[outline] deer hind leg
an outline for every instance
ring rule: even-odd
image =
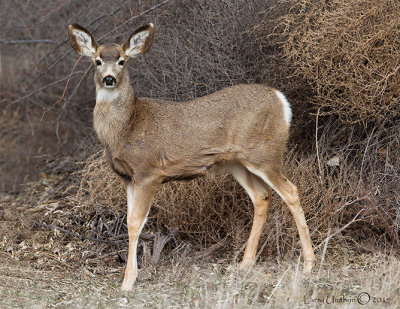
[[[126,266],[124,279],[120,290],[127,291],[131,291],[136,280],[138,272],[137,261],[137,245],[139,236],[147,218],[147,217],[155,191],[155,187],[134,185],[130,183],[127,186],[127,202],[128,206],[127,217],[127,221],[129,240],[128,260]]]
[[[271,191],[269,187],[258,177],[249,172],[241,163],[237,163],[229,165],[228,169],[233,176],[246,191],[252,200],[254,207],[254,214],[252,227],[240,267],[243,268],[250,267],[254,262],[255,256],[257,252],[258,243],[267,217],[267,211],[270,203]]]
[[[246,166],[251,172],[260,178],[279,194],[290,210],[294,218],[298,231],[304,259],[303,269],[303,273],[310,273],[315,259],[314,253],[311,242],[308,226],[305,219],[304,212],[300,204],[297,187],[292,183],[279,171],[273,171],[261,172],[261,170]]]

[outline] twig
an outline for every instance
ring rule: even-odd
[[[7,44],[24,44],[41,43],[48,43],[52,44],[57,43],[53,40],[47,39],[41,39],[23,40],[19,39],[13,40],[8,40],[0,39],[0,43]]]
[[[40,19],[39,24],[43,22],[47,17],[51,15],[62,7],[66,5],[70,4],[70,0],[69,0],[61,2],[58,6],[57,6],[53,9],[49,11],[46,15],[42,15]]]
[[[140,13],[130,18],[124,22],[120,25],[108,32],[99,38],[98,40],[100,40],[104,38],[113,32],[117,30],[126,24],[137,18],[138,18],[152,11],[153,10],[158,8],[164,5],[170,1],[172,0],[166,0],[162,2]]]
[[[343,208],[344,208],[358,202],[362,201],[366,199],[369,199],[369,196],[368,195],[364,195],[366,196],[358,197],[355,199],[351,201],[349,201],[345,203],[339,208],[335,210],[335,214],[337,214],[341,212]]]
[[[367,140],[367,143],[365,147],[364,153],[362,158],[360,170],[359,175],[360,175],[359,180],[359,185],[361,184],[363,177],[362,178],[364,166],[365,160],[367,153],[368,150],[370,146],[370,142],[373,136],[374,136],[374,131],[375,133],[376,126],[374,126],[370,135]]]
[[[365,210],[365,208],[363,208],[356,214],[352,220],[345,225],[339,229],[334,233],[333,234],[328,236],[325,240],[318,245],[317,248],[320,248],[322,244],[329,241],[330,239],[340,233],[352,224],[359,220],[356,219],[359,216],[361,212]]]
[[[277,250],[278,264],[280,265],[281,254],[280,252],[279,235],[280,228],[279,226],[279,222],[280,221],[276,220],[276,246]]]
[[[318,137],[318,122],[320,110],[320,108],[319,107],[317,112],[316,119],[315,134],[316,148],[316,152],[318,165],[319,171],[319,177],[321,184],[323,184],[322,177],[322,172],[321,163],[319,158],[319,154]]]
[[[60,56],[55,59],[57,60],[55,60],[41,73],[40,74],[38,78],[39,78],[44,74],[45,74],[53,68],[57,63],[63,59],[68,55],[73,52],[73,48],[69,49],[64,53]],[[62,42],[64,43],[69,41],[69,38]],[[58,47],[51,51],[53,52],[50,53],[54,53],[54,52]],[[39,63],[40,66],[41,62],[41,60]],[[45,59],[46,57],[42,58]]]
[[[120,241],[114,241],[99,239],[83,235],[76,233],[70,231],[55,225],[50,224],[46,224],[35,220],[33,225],[37,225],[42,227],[46,227],[46,228],[59,230],[69,235],[81,238],[81,239],[85,239],[90,240],[97,242],[105,243],[122,242]]]
[[[63,78],[53,82],[34,91],[26,95],[15,100],[10,103],[13,104],[14,104],[19,102],[45,89],[55,85],[62,82],[71,77],[72,76],[67,76]],[[74,73],[71,75],[75,75],[83,73],[85,72],[82,71],[78,71]]]
[[[323,251],[321,257],[320,263],[318,271],[317,278],[320,278],[320,273],[322,269],[323,263],[324,263],[327,249],[329,240],[332,238],[328,236],[324,241],[324,246]],[[331,231],[331,229],[329,226],[327,233],[329,235]]]
[[[57,105],[64,97],[70,81],[72,75],[75,70],[75,69],[77,65],[80,61],[82,59],[82,55],[81,55],[76,62],[73,67],[70,74],[69,74],[67,82],[64,88],[64,90],[62,96],[54,103],[53,104],[53,105]],[[85,74],[87,71],[86,69],[86,71]]]
[[[271,299],[274,293],[279,286],[282,280],[290,268],[289,266],[287,269],[281,277],[278,282],[275,286],[271,293],[271,294],[268,298],[266,302],[266,303],[270,303],[269,302]]]

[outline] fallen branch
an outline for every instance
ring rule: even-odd
[[[214,252],[230,243],[231,240],[226,237],[223,240],[201,251],[194,254],[194,259],[202,259],[207,258],[213,254]]]
[[[126,242],[129,238],[129,237],[128,233],[123,233],[125,234],[120,234],[109,238],[109,240],[113,241],[116,240],[126,240]],[[139,236],[140,239],[145,240],[152,240],[154,237],[154,235],[149,233],[141,233]]]

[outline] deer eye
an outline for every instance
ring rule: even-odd
[[[100,66],[102,64],[100,60],[96,60],[96,62],[95,62],[97,66]]]
[[[124,65],[124,60],[120,60],[118,64],[122,66]]]

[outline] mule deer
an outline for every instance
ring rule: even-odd
[[[204,175],[213,167],[218,166],[229,171],[247,192],[254,205],[254,214],[253,223],[241,266],[250,267],[254,261],[259,240],[266,218],[271,196],[271,188],[275,190],[288,206],[296,222],[304,259],[303,270],[306,274],[311,271],[315,258],[303,210],[300,205],[297,189],[282,173],[283,157],[288,136],[291,117],[291,108],[284,95],[277,90],[261,85],[254,84],[233,86],[203,97],[184,102],[172,102],[148,98],[139,98],[135,97],[126,66],[129,58],[145,53],[152,43],[154,31],[153,23],[146,25],[136,30],[123,45],[112,44],[100,46],[86,29],[74,23],[68,27],[70,43],[74,50],[80,54],[91,58],[95,67],[94,79],[96,87],[96,104],[94,110],[94,127],[98,137],[104,146],[112,169],[125,180],[127,187],[127,222],[129,238],[129,250],[122,290],[131,290],[137,278],[137,244],[139,235],[148,215],[152,200],[158,186],[167,181],[189,179]]]

